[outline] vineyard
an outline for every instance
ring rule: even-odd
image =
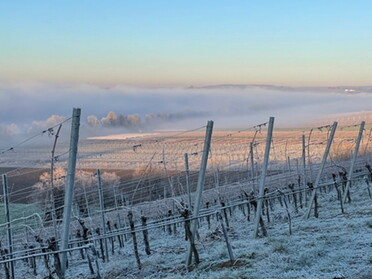
[[[119,139],[115,137],[78,139],[80,111],[75,109],[73,116],[13,146],[0,150],[0,170],[2,174],[2,203],[0,233],[0,278],[257,278],[372,278],[372,258],[370,254],[372,242],[372,209],[371,128],[364,122],[339,127],[337,122],[305,129],[275,130],[274,118],[236,130],[224,130],[209,120],[206,126],[184,131],[129,135]]]

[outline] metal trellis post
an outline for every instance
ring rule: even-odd
[[[262,211],[262,207],[264,194],[265,182],[267,170],[269,159],[272,137],[274,122],[274,117],[270,117],[269,122],[269,124],[267,134],[266,145],[264,159],[259,187],[259,191],[257,203],[257,207],[255,219],[254,237],[258,237],[259,222],[261,217]]]
[[[333,141],[334,136],[337,126],[338,122],[334,122],[332,126],[331,132],[327,143],[326,150],[325,150],[321,164],[320,170],[319,171],[315,182],[313,192],[312,190],[312,195],[309,202],[310,202],[306,213],[305,215],[305,219],[308,219],[310,215],[314,200],[316,195],[317,189],[317,188],[319,185],[322,174],[325,166],[330,149],[331,146]]]
[[[213,128],[213,121],[208,121],[203,151],[202,160],[199,173],[195,200],[193,213],[192,217],[196,218],[199,214],[201,199],[204,186],[206,169],[207,168],[207,164],[209,153],[212,134]],[[197,232],[198,219],[193,219],[191,222],[191,238],[195,240],[196,230]],[[187,252],[186,265],[188,266],[191,264],[192,256],[191,242],[190,241]]]
[[[365,121],[361,121],[359,132],[352,160],[349,171],[348,175],[348,179],[344,193],[343,200],[342,198],[344,204],[346,201],[349,190],[351,183],[352,175],[354,170],[354,166],[358,155],[360,144],[362,137],[364,129],[365,123]]]
[[[7,175],[3,174],[2,178],[3,186],[3,195],[5,207],[5,211],[7,226],[8,241],[9,247],[9,251],[10,259],[14,258],[13,257],[13,250],[12,233],[10,221],[9,201],[8,186],[7,179]],[[11,278],[14,279],[14,261],[10,262],[11,272]]]
[[[256,190],[255,181],[254,163],[254,161],[253,146],[253,142],[250,142],[250,155],[251,167],[252,183],[253,187],[253,191],[255,191]]]
[[[305,190],[306,188],[306,180],[307,182],[306,175],[306,150],[305,139],[305,135],[302,135],[302,163],[303,181],[303,189]],[[303,204],[306,205],[306,190],[305,192],[304,190],[303,197]]]
[[[76,160],[78,147],[79,133],[80,122],[81,108],[74,108],[73,111],[71,130],[70,143],[69,154],[68,169],[66,181],[65,194],[64,202],[63,221],[63,228],[61,242],[61,249],[64,250],[68,249],[69,236],[70,230],[70,225],[72,205],[74,185],[75,180],[76,164]],[[65,274],[67,263],[67,252],[63,252],[65,253],[61,253],[61,270],[62,274]]]
[[[190,178],[189,165],[188,157],[188,153],[186,153],[184,154],[185,162],[185,168],[186,180],[186,184],[188,196],[189,207],[190,211],[192,209],[191,194]]]

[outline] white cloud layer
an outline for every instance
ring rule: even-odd
[[[160,88],[148,89],[119,86],[109,87],[102,87],[90,85],[26,84],[1,83],[0,88],[0,137],[4,139],[16,135],[32,132],[52,126],[70,116],[73,107],[80,107],[82,111],[83,130],[89,135],[106,133],[108,129],[115,127],[123,131],[131,131],[174,128],[192,128],[202,126],[210,119],[215,120],[216,127],[225,128],[244,128],[266,121],[269,116],[276,116],[276,126],[301,126],[318,120],[326,115],[369,110],[372,99],[371,88],[361,89],[351,93],[339,88],[332,89],[322,88],[299,88],[260,86],[216,86],[204,88]]]

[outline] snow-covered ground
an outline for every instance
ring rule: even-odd
[[[140,256],[142,263],[142,270],[138,271],[133,252],[133,247],[130,239],[126,244],[120,255],[112,256],[109,263],[102,265],[102,273],[107,278],[232,278],[349,278],[368,279],[372,278],[372,199],[370,199],[365,185],[361,184],[352,188],[352,203],[345,205],[345,214],[341,214],[340,206],[335,189],[326,194],[319,193],[319,218],[310,217],[307,221],[303,217],[304,208],[297,215],[291,207],[292,226],[293,234],[289,236],[289,229],[285,209],[277,202],[274,210],[271,214],[271,221],[267,226],[269,237],[253,239],[253,222],[247,222],[247,218],[238,207],[229,218],[230,224],[229,235],[236,263],[234,267],[227,267],[229,259],[228,254],[219,222],[212,218],[210,231],[205,220],[201,222],[201,226],[199,230],[200,238],[197,242],[197,247],[200,255],[201,263],[189,273],[184,266],[187,243],[184,239],[183,228],[178,226],[177,234],[170,236],[168,232],[160,229],[150,231],[150,244],[153,255],[147,256],[144,251],[141,234],[136,235],[139,242]],[[80,278],[87,278],[82,273]]]
[[[205,219],[201,220],[199,231],[200,237],[196,242],[201,262],[198,266],[193,266],[192,271],[188,271],[185,267],[186,249],[188,245],[184,238],[184,229],[181,223],[177,228],[177,233],[170,235],[167,228],[160,228],[149,230],[150,243],[152,255],[147,256],[145,252],[142,233],[137,233],[138,246],[143,270],[138,270],[133,251],[132,237],[128,234],[125,247],[118,251],[118,242],[115,243],[115,255],[110,255],[109,263],[104,263],[99,259],[100,272],[103,277],[119,279],[130,278],[167,278],[171,279],[186,278],[248,278],[252,279],[275,278],[323,278],[368,279],[372,278],[372,199],[368,197],[367,186],[363,181],[351,188],[352,202],[345,205],[345,214],[341,213],[340,206],[335,189],[327,193],[319,193],[319,219],[312,216],[307,220],[303,218],[305,207],[295,214],[293,203],[289,205],[292,223],[292,235],[290,235],[286,210],[275,200],[274,211],[270,211],[270,223],[267,223],[267,216],[263,216],[269,236],[257,239],[253,238],[253,215],[250,222],[238,206],[228,216],[230,226],[228,233],[235,259],[234,263],[230,262],[220,223],[216,218],[212,217],[210,230]],[[65,278],[98,278],[89,274],[87,260],[81,260],[79,252],[74,252]],[[22,262],[16,264],[16,278],[47,278],[42,258],[38,260],[38,276],[32,276],[32,269]],[[98,244],[95,249],[100,250]]]

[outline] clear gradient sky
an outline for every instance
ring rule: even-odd
[[[94,0],[32,1],[2,0],[0,4],[0,80],[31,80],[68,83],[72,82],[105,84],[154,85],[192,85],[234,83],[259,83],[285,85],[372,85],[372,1],[327,1],[323,0],[297,1],[264,0],[260,1],[220,1],[216,0],[168,1],[126,1]]]

